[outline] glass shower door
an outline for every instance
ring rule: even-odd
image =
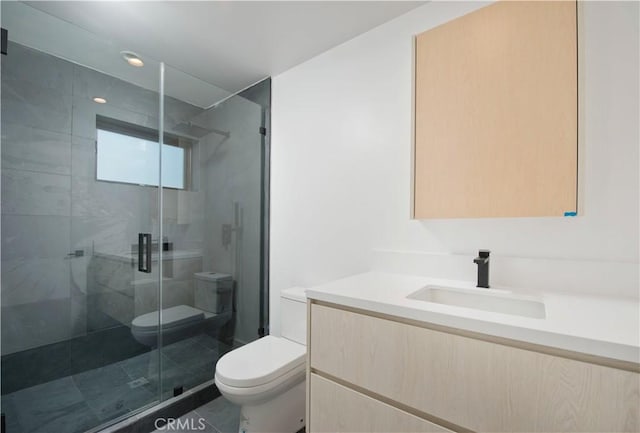
[[[8,433],[45,431],[82,432],[100,428],[196,386],[211,386],[217,360],[230,349],[252,341],[267,332],[267,175],[268,159],[265,130],[269,109],[256,97],[258,85],[237,95],[168,67],[161,85],[161,63],[142,55],[144,66],[136,69],[123,61],[120,45],[38,10],[36,4],[2,2],[2,27],[9,30],[8,55],[2,57],[2,254],[1,338],[2,406]],[[90,50],[80,49],[78,41],[92,46]]]
[[[160,98],[158,89],[149,90],[94,71],[79,68],[76,74],[78,95],[74,96],[74,106],[80,124],[92,125],[79,133],[72,145],[72,156],[80,169],[76,177],[72,172],[72,205],[71,230],[73,251],[86,251],[83,258],[71,257],[72,277],[79,282],[73,285],[72,299],[86,310],[86,340],[101,344],[100,359],[93,361],[97,367],[84,373],[86,381],[94,386],[101,384],[100,397],[107,400],[104,415],[105,420],[125,415],[159,399],[160,373],[158,350],[160,273],[158,264],[159,238],[159,131],[158,110]],[[103,95],[108,104],[93,104],[89,95]],[[83,356],[91,357],[92,350],[82,350]],[[147,67],[160,69],[147,60]]]
[[[2,57],[2,304],[2,394],[0,398],[8,433],[46,431],[83,432],[126,416],[158,400],[161,381],[156,337],[159,327],[159,274],[157,263],[160,220],[159,203],[159,63],[145,58],[144,74],[146,87],[67,60],[73,58],[73,40],[94,41],[96,58],[110,59],[117,65],[124,62],[112,43],[19,2],[2,2],[2,27],[9,30],[8,54]],[[39,26],[38,36],[55,34],[58,42],[53,46],[33,35],[34,22]],[[138,247],[142,242],[144,250],[140,261]]]
[[[165,75],[163,168],[174,178],[174,185],[163,185],[163,204],[162,235],[168,247],[163,259],[162,305],[165,310],[187,306],[202,317],[183,332],[163,332],[163,364],[164,395],[174,389],[190,388],[213,380],[217,359],[233,348],[257,339],[263,327],[264,311],[260,301],[266,297],[264,219],[266,213],[265,184],[265,108],[246,97],[235,95],[171,67],[166,67]]]

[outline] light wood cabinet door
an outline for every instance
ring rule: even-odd
[[[577,209],[578,115],[577,6],[575,1],[501,1],[415,36],[415,132],[414,167],[414,218],[453,218],[562,216]]]
[[[448,432],[452,431],[442,427],[365,395],[312,373],[311,375],[310,385],[311,389],[311,403],[309,432],[318,433],[332,432],[355,433],[367,432],[372,433],[379,433]]]
[[[445,420],[448,428],[488,432],[637,432],[640,428],[640,377],[637,373],[451,334],[312,303],[311,312],[310,368],[400,404],[426,414],[425,418]],[[315,404],[312,396],[311,407]]]

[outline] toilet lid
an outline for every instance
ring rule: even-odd
[[[267,336],[233,350],[225,355],[216,363],[216,377],[223,383],[230,386],[246,388],[260,385],[271,382],[293,369],[304,369],[306,350],[305,346],[286,339],[272,336]]]
[[[166,329],[177,326],[199,321],[204,319],[204,312],[196,308],[185,305],[173,306],[175,307],[166,308],[162,310],[162,329]],[[158,317],[158,311],[154,311],[134,318],[131,326],[139,330],[157,330],[159,318]]]

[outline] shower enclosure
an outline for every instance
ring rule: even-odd
[[[270,79],[243,91],[222,89],[139,53],[145,65],[138,69],[123,61],[120,45],[22,3],[2,2],[2,27],[9,31],[8,53],[1,58],[1,177],[1,368],[2,384],[0,401],[7,433],[94,431],[203,384],[211,386],[216,360],[232,348],[258,338],[267,326],[268,138]]]

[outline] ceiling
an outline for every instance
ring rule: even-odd
[[[78,39],[73,53],[67,52],[64,58],[82,51],[80,45],[86,40],[85,51],[105,52],[106,48],[91,48],[97,39],[110,46],[111,51],[131,50],[143,57],[156,59],[216,86],[220,94],[238,91],[266,77],[278,74],[323,52],[425,3],[416,1],[30,1],[25,3],[38,10],[29,14],[40,13],[42,19],[56,17],[87,31],[85,37],[67,35],[67,38]],[[110,74],[109,61],[94,59],[70,59]],[[22,31],[22,38],[30,39],[34,27],[32,23]],[[205,101],[198,101],[196,105],[205,106],[211,98],[220,98],[212,95]],[[42,39],[60,38],[57,31]],[[120,59],[116,59],[120,70],[125,63]],[[57,41],[58,48],[69,41]],[[85,64],[98,60],[99,65]],[[131,68],[117,72],[126,74]],[[23,17],[24,22],[34,18]]]

